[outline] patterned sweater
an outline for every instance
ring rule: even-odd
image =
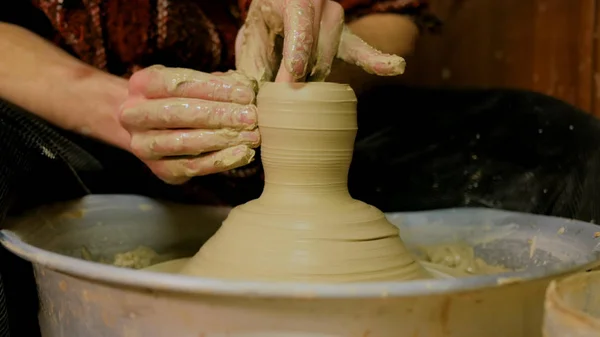
[[[237,32],[242,23],[252,0],[33,0],[34,5],[45,13],[55,30],[54,41],[84,61],[98,68],[120,76],[128,76],[136,70],[155,64],[190,68],[207,72],[228,70],[234,68],[234,45]],[[435,18],[427,13],[427,1],[417,0],[337,0],[346,10],[346,20],[351,20],[370,13],[389,12],[412,15],[421,28],[428,28],[436,24]]]

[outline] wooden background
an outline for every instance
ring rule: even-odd
[[[560,98],[600,117],[600,59],[598,54],[599,40],[597,35],[600,30],[597,13],[600,5],[600,0],[431,0],[433,10],[445,23],[442,34],[435,36],[423,36],[418,43],[415,55],[407,58],[408,65],[405,78],[409,83],[421,85],[446,86],[507,87],[533,90]]]

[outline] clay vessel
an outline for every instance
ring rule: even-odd
[[[592,272],[575,274],[563,279],[552,281],[547,289],[544,307],[543,332],[543,337],[596,337],[600,335],[600,271],[594,271]]]
[[[348,172],[357,130],[356,97],[349,85],[330,83],[266,83],[261,89],[257,98],[260,131],[262,136],[261,155],[265,173],[265,186],[261,197],[233,209],[218,231],[183,268],[182,273],[195,276],[252,280],[318,282],[353,282],[420,279],[430,277],[424,268],[409,254],[399,236],[398,228],[389,223],[381,211],[351,197],[347,187]]]

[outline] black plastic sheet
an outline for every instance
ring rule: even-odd
[[[568,104],[553,98],[536,93],[513,90],[465,90],[427,89],[386,86],[371,91],[359,100],[359,133],[351,182],[355,194],[387,211],[396,211],[454,207],[488,207],[573,218],[594,222],[598,221],[600,196],[600,121]]]

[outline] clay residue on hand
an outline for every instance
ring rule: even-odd
[[[154,130],[141,133],[136,133],[132,135],[131,146],[133,152],[140,158],[147,160],[158,160],[165,157],[182,156],[196,156],[236,146],[242,144],[253,148],[259,146],[260,136],[258,130],[250,131],[238,131],[230,129],[216,129],[212,130],[194,129],[188,130]]]
[[[225,170],[230,169],[251,163],[254,159],[255,155],[255,151],[247,146],[243,145],[233,147],[220,151],[219,156],[215,156],[214,163],[214,167],[219,168]]]
[[[143,101],[132,107],[123,110],[120,121],[129,128],[154,130],[175,129],[218,129],[225,128],[237,130],[254,130],[257,126],[257,110],[255,105],[249,104],[238,104],[186,98],[168,98],[170,99],[150,100]]]
[[[368,73],[380,76],[396,76],[404,73],[406,65],[406,61],[402,57],[395,55],[391,55],[383,53],[369,45],[359,37],[351,33],[349,27],[344,27],[338,53],[338,57],[348,63],[357,65]]]
[[[160,65],[156,65],[145,69],[133,75],[130,81],[130,88],[133,93],[137,93],[137,91],[131,89],[131,87],[136,88],[138,83],[145,83],[141,93],[147,98],[161,98],[180,97],[206,99],[211,101],[230,102],[241,104],[248,104],[254,101],[255,95],[255,85],[252,80],[239,74],[233,77],[232,73],[226,73],[219,76],[201,72],[195,70],[182,68],[168,68]]]
[[[322,8],[311,1],[291,1],[282,8],[281,3],[271,0],[254,0],[250,6],[245,24],[241,27],[236,40],[236,66],[238,70],[260,83],[269,81],[284,82],[323,81],[329,73],[335,57],[360,67],[368,73],[383,76],[395,76],[404,73],[405,61],[401,56],[387,54],[375,49],[355,34],[345,25],[344,10],[337,2],[325,1]],[[283,38],[283,44],[279,43]],[[316,20],[320,21],[315,25]]]
[[[236,68],[250,78],[260,83],[273,80],[279,67],[282,57],[282,51],[276,44],[278,37],[283,34],[284,25],[282,19],[277,13],[279,9],[275,8],[271,2],[252,1],[247,16],[246,21],[239,31],[236,41]]]

